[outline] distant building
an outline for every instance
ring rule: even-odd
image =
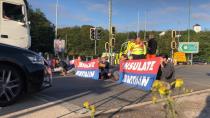
[[[197,33],[199,33],[201,30],[201,26],[198,24],[196,24],[193,26],[193,30]]]

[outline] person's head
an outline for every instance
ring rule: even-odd
[[[58,64],[60,60],[58,59],[60,58],[55,58],[55,63]]]
[[[137,38],[136,35],[130,35],[129,38],[130,41],[134,42],[136,39]]]
[[[135,43],[141,43],[142,41],[139,36],[138,39],[137,37],[135,41],[137,42]]]
[[[108,58],[107,56],[103,56],[102,58],[101,56],[101,61],[104,62],[106,62]]]
[[[126,54],[122,54],[120,60],[123,61],[127,60],[128,58]]]
[[[81,61],[82,59],[82,57],[81,56],[77,56],[77,60]]]
[[[163,62],[166,63],[168,62],[168,55],[166,54],[160,54],[159,57],[161,57]]]

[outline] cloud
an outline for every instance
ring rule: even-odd
[[[109,7],[108,2],[106,3],[92,3],[85,1],[80,2],[85,5],[89,11],[99,12],[104,14],[108,14],[109,12]],[[113,15],[117,15],[118,13],[116,9],[112,8],[112,13]]]
[[[193,18],[198,20],[209,21],[210,17],[210,14],[204,13],[196,13],[192,14],[192,16]]]
[[[108,11],[108,5],[104,4],[97,3],[93,4],[89,4],[88,6],[88,10],[102,12],[103,13],[107,13]]]
[[[94,20],[86,16],[82,15],[74,15],[66,14],[62,14],[62,16],[70,19],[78,20],[82,22],[90,22]]]
[[[205,3],[207,4],[202,4],[198,6],[202,9],[209,10],[210,8],[210,3]]]
[[[163,14],[173,13],[183,10],[183,8],[174,6],[169,6],[171,7],[167,7],[160,10],[160,13]]]
[[[60,18],[62,19],[77,20],[83,22],[91,22],[92,20],[92,19],[88,17],[83,14],[77,14],[73,13],[65,6],[60,4],[58,7],[58,17],[62,17]],[[50,11],[53,13],[55,13],[56,5],[55,4],[51,4],[49,7]]]

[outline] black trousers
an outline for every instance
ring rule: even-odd
[[[141,59],[145,59],[145,55],[144,54],[138,55],[132,54],[133,60]]]

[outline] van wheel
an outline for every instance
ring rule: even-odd
[[[5,65],[1,64],[0,67],[0,107],[3,107],[9,105],[13,103],[17,100],[20,95],[22,91],[23,86],[23,82],[21,74],[18,70],[19,69],[14,68],[14,67],[9,65]]]

